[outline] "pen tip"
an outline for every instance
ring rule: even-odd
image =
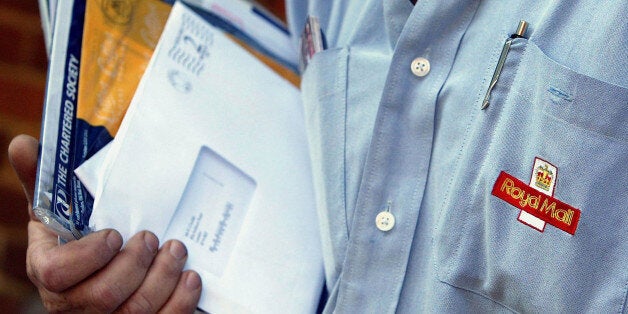
[[[485,110],[489,105],[489,102],[487,101],[485,101],[482,103],[481,110]]]

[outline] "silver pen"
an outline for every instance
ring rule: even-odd
[[[506,58],[513,40],[516,38],[523,38],[528,25],[527,21],[521,20],[517,28],[516,32],[509,37],[505,42],[502,49],[495,71],[490,82],[490,84],[484,99],[482,103],[481,109],[483,110],[488,107],[492,89],[493,89],[497,82],[504,66]]]

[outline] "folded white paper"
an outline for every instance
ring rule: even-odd
[[[176,3],[161,38],[120,129],[103,161],[103,176],[95,191],[95,202],[90,224],[93,229],[116,228],[126,240],[139,230],[151,230],[163,241],[174,238],[184,242],[190,251],[186,267],[200,272],[203,282],[203,292],[199,308],[213,313],[276,312],[303,313],[315,311],[322,286],[323,277],[322,260],[307,141],[299,92],[293,87],[183,5]]]
[[[103,185],[102,180],[104,179],[105,169],[108,165],[105,161],[112,144],[111,142],[99,149],[95,154],[74,170],[75,175],[77,176],[85,188],[92,196],[96,195],[99,187]]]

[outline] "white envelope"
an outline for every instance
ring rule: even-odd
[[[107,162],[107,156],[112,145],[111,141],[103,147],[91,157],[82,163],[79,167],[74,170],[75,175],[79,178],[83,186],[90,194],[93,198],[98,192],[99,187],[103,185],[102,181],[106,172]]]
[[[115,228],[121,232],[125,241],[136,232],[145,229],[153,231],[163,242],[172,238],[182,240],[189,249],[188,267],[200,273],[203,283],[203,292],[199,307],[211,313],[276,312],[303,313],[316,311],[323,282],[323,268],[307,141],[299,91],[181,4],[176,3],[161,38],[118,133],[103,163],[104,175],[96,190],[94,208],[90,221],[92,229]]]

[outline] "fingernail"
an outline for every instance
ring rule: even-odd
[[[158,249],[159,242],[156,236],[150,232],[146,232],[144,236],[144,240],[149,251],[153,252],[151,253],[156,253]]]
[[[172,241],[170,247],[170,253],[175,259],[180,260],[184,258],[187,254],[187,251],[185,247],[181,242],[177,241]]]
[[[107,244],[112,251],[117,251],[121,248],[122,244],[122,239],[119,233],[113,230],[111,231],[110,231],[106,238],[106,240]]]
[[[188,272],[185,284],[187,285],[185,286],[191,290],[195,290],[201,287],[201,280],[199,275],[195,272],[191,271],[192,272]]]

